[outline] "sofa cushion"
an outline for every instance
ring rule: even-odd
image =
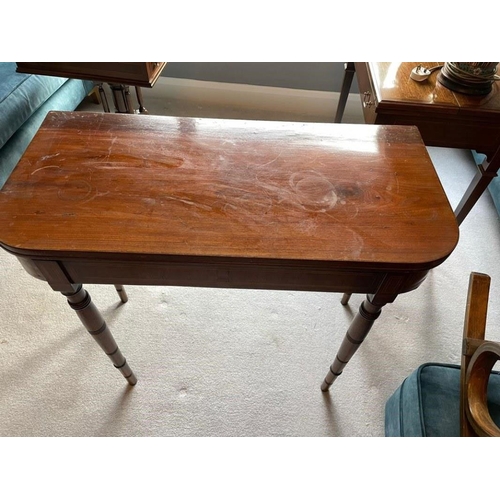
[[[49,111],[53,110],[68,111],[73,111],[93,88],[93,82],[73,79],[69,79],[61,88],[47,99],[20,128],[16,131],[5,145],[0,150],[0,189],[2,188],[35,134]]]
[[[67,78],[52,77],[46,76],[16,73],[16,63],[12,62],[2,62],[0,65],[0,149],[26,120],[56,91],[67,81]]]
[[[446,364],[428,363],[421,366],[405,379],[401,385],[386,403],[385,420],[385,436],[390,437],[460,437],[460,366]],[[488,388],[488,404],[491,415],[496,424],[500,426],[500,372],[491,372]]]

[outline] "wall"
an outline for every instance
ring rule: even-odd
[[[264,86],[310,90],[340,92],[344,71],[344,62],[232,62],[228,63],[218,62],[169,62],[162,73],[162,76],[176,78],[229,83],[236,83]],[[358,92],[357,84],[354,77],[351,92]]]

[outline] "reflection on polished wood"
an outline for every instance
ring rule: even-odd
[[[378,103],[383,103],[383,108],[392,106],[396,108],[406,103],[426,104],[435,106],[436,110],[440,105],[444,108],[440,111],[449,112],[458,106],[454,94],[445,87],[437,83],[437,72],[433,72],[428,79],[421,82],[416,82],[410,78],[411,69],[420,64],[428,69],[443,64],[442,62],[407,63],[396,62],[367,63],[371,77],[376,98]],[[358,63],[355,69],[363,71],[362,63]]]
[[[48,282],[53,289],[71,295],[80,283],[195,286],[340,292],[369,294],[363,310],[377,311],[400,294],[418,288],[429,270],[447,259],[458,241],[458,227],[446,197],[417,129],[412,127],[245,121],[90,113],[51,112],[0,193],[0,243],[7,250],[16,255],[29,273]],[[359,342],[348,356],[353,354],[372,325],[357,318],[348,334]]]
[[[430,68],[445,64],[441,62],[393,62],[367,63],[378,102],[388,109],[392,104],[395,108],[403,103],[425,104],[432,105],[432,108],[426,107],[419,108],[423,113],[445,113],[465,115],[475,115],[479,113],[483,115],[483,120],[495,122],[494,118],[500,115],[500,83],[495,83],[490,93],[484,96],[473,96],[453,91],[439,83],[437,78],[439,70],[432,73],[427,80],[420,82],[413,81],[409,76],[412,69],[419,64],[425,67]],[[359,62],[357,68],[363,68]]]
[[[426,145],[474,149],[491,157],[500,143],[500,82],[494,82],[492,92],[484,96],[470,96],[449,90],[437,81],[438,71],[433,72],[426,81],[416,82],[410,78],[411,69],[419,64],[430,68],[444,63],[440,62],[362,62],[354,64],[361,96],[365,123],[384,124],[415,125],[419,130]]]
[[[431,146],[472,149],[485,154],[490,162],[500,145],[500,82],[494,82],[491,92],[484,96],[473,96],[453,92],[438,82],[437,77],[439,71],[434,71],[424,82],[416,82],[410,78],[411,69],[420,64],[428,69],[445,63],[439,62],[361,62],[353,64],[358,82],[365,123],[371,124],[416,125],[426,145]],[[498,170],[489,166],[487,175],[479,182],[475,180],[458,206],[456,211],[457,221],[462,222]],[[344,109],[350,85],[346,84],[342,89],[339,106],[339,111]],[[352,70],[346,67],[345,80],[348,84],[352,79]],[[341,123],[342,113],[338,112],[334,121]],[[479,178],[486,169],[486,165],[479,173]]]

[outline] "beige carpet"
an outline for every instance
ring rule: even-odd
[[[421,363],[432,361],[459,363],[468,278],[471,271],[485,272],[492,277],[488,338],[500,341],[500,265],[500,224],[491,199],[487,192],[461,227],[460,243],[450,258],[431,273],[421,287],[387,306],[366,340],[327,396],[319,388],[354,312],[363,298],[353,295],[350,307],[341,307],[339,294],[162,287],[127,287],[130,301],[122,306],[112,286],[87,286],[94,300],[103,313],[122,350],[140,380],[131,390],[81,325],[63,297],[27,274],[13,256],[0,251],[0,436],[384,436],[384,406],[387,399],[407,375]],[[428,148],[453,208],[457,204],[475,171],[470,151]],[[248,109],[229,108],[162,97],[160,87],[144,92],[147,107],[152,114],[255,118]],[[259,111],[259,119],[290,119],[290,114],[264,113]],[[87,103],[81,109],[99,109]]]

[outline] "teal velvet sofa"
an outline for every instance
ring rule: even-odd
[[[496,209],[500,216],[500,171],[498,176],[493,178],[488,187],[489,191],[491,195]],[[472,153],[475,161],[477,165],[481,165],[486,158],[486,156],[473,150]]]
[[[0,190],[17,164],[45,117],[50,110],[73,111],[91,91],[93,87],[93,82],[63,78],[16,73],[16,62],[0,62]]]

